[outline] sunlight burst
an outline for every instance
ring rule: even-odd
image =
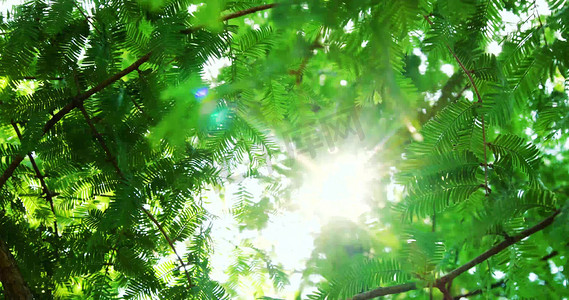
[[[369,206],[365,202],[368,189],[367,184],[373,175],[369,167],[367,156],[362,153],[357,154],[338,154],[315,162],[304,159],[300,160],[306,165],[308,170],[303,185],[299,190],[300,205],[310,214],[318,216],[323,222],[329,220],[334,217],[341,217],[355,221],[363,213],[369,210]]]

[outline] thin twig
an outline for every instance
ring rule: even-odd
[[[445,43],[446,48],[447,48],[453,57],[457,62],[463,71],[464,71],[468,78],[477,96],[478,102],[478,103],[482,103],[482,98],[471,74],[471,71],[467,70],[463,63],[462,62],[447,43]]]
[[[134,98],[135,97],[128,97],[132,100],[131,101],[138,111],[145,117],[150,121],[153,121],[153,118],[147,114],[146,113],[142,107]],[[139,69],[137,69],[138,75],[139,75],[139,79],[143,81],[144,82],[146,82],[146,79],[144,73]]]
[[[543,28],[543,24],[541,20],[541,16],[539,14],[537,10],[537,6],[536,2],[538,1],[534,1],[533,4],[533,6],[534,10],[533,15],[537,17],[538,20],[540,25],[540,29]],[[545,46],[548,47],[549,47],[548,42],[547,44],[547,39],[544,33],[544,38]]]
[[[455,102],[461,97],[468,88],[469,86],[469,84],[466,84],[457,95],[455,98]]]
[[[462,298],[466,298],[478,295],[482,293],[488,289],[477,289],[477,290],[460,295],[454,297],[453,300],[458,300]],[[502,280],[495,283],[490,286],[490,289],[493,289],[499,287],[503,287],[505,283],[505,280]]]
[[[446,284],[473,267],[483,262],[512,245],[531,235],[544,229],[551,225],[555,219],[562,211],[558,210],[551,215],[537,224],[523,231],[519,234],[509,238],[501,242],[467,263],[457,268],[435,281],[434,286],[438,286]],[[355,295],[351,300],[365,300],[387,295],[401,293],[417,289],[418,288],[417,281],[404,284],[386,287],[381,287],[370,291]]]
[[[78,1],[73,1],[74,5],[79,11],[90,25],[100,34],[102,33],[94,24],[91,20],[89,16],[87,16],[85,12],[82,9],[77,2]]]
[[[49,190],[47,185],[45,181],[45,176],[41,172],[31,152],[27,154],[31,163],[37,178],[38,178],[42,187],[44,195],[46,200],[49,204],[52,212],[54,216],[54,232],[56,237],[58,237],[58,229],[55,210],[53,202],[53,198],[54,194]],[[12,125],[21,143],[22,140],[22,136],[17,124],[12,121]]]
[[[478,100],[477,103],[482,106],[483,101],[477,86],[475,83],[470,71],[466,68],[462,62],[449,45],[446,41],[444,44],[453,57],[467,76],[470,82],[470,83],[474,90]],[[487,197],[491,192],[488,181],[488,170],[487,147],[486,132],[485,125],[485,121],[484,114],[481,115],[482,136],[483,140],[484,156],[484,164],[485,186],[485,191]],[[431,26],[434,25],[427,14],[424,17]]]
[[[136,101],[133,97],[130,97],[131,101],[136,108],[142,115],[146,116],[146,114],[143,109]]]
[[[319,32],[317,36],[313,42],[308,49],[309,53],[305,56],[301,62],[300,66],[296,69],[292,70],[289,71],[289,74],[294,75],[296,79],[296,85],[299,86],[302,82],[304,71],[313,55],[312,51],[316,49],[323,48],[322,44],[320,42],[321,33]]]
[[[98,131],[94,125],[90,117],[82,104],[79,108],[92,132],[95,137],[104,151],[106,155],[108,161],[112,163],[113,166],[118,175],[123,179],[123,183],[126,183],[126,178],[124,174],[121,170],[118,164],[117,160],[113,155],[102,136]],[[148,210],[143,207],[140,207],[143,211],[159,230],[165,239],[176,256],[182,267],[183,268],[189,284],[190,289],[193,285],[190,276],[185,263],[175,248],[174,244],[165,230],[161,225],[157,219]]]
[[[107,161],[111,162],[115,170],[119,176],[123,179],[125,179],[125,177],[118,165],[116,158],[112,155],[110,149],[101,135],[96,128],[85,108],[83,104],[79,105],[79,109],[84,117],[85,120],[91,130],[93,137],[98,141],[100,145],[103,149],[106,155]]]
[[[275,3],[271,4],[267,4],[253,7],[243,10],[226,15],[220,18],[220,21],[225,21],[243,16],[254,13],[260,11],[267,10],[275,7],[279,4],[278,3]],[[204,28],[203,24],[202,25],[194,26],[180,31],[180,33],[185,34],[190,34],[196,31]]]
[[[181,257],[177,252],[174,245],[173,241],[171,240],[166,232],[159,222],[148,210],[143,207],[142,208],[143,212],[147,215],[150,220],[155,224],[162,234],[166,240],[176,256],[178,260],[181,264],[186,276],[188,280],[189,286],[190,288],[193,287],[192,281],[183,259]]]

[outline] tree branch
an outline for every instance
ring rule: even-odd
[[[371,299],[382,296],[401,293],[417,289],[417,285],[414,281],[410,283],[407,283],[399,285],[392,286],[379,288],[366,292],[356,295],[351,300],[362,300]]]
[[[453,300],[453,298],[450,292],[450,283],[452,282],[448,282],[448,285],[443,282],[440,282],[442,283],[436,286],[440,291],[443,295],[443,300]]]
[[[546,261],[552,258],[553,258],[559,254],[560,253],[556,250],[553,251],[549,254],[541,258],[542,261]]]
[[[125,181],[125,177],[118,165],[116,158],[112,154],[108,146],[102,136],[98,131],[94,125],[90,117],[85,109],[83,104],[79,104],[79,109],[84,117],[92,133],[92,134],[99,143],[101,147],[104,151],[106,155],[107,161],[111,162],[115,170],[120,177]]]
[[[10,251],[9,247],[0,239],[0,283],[1,281],[6,299],[14,299],[29,300],[33,299],[33,296],[25,281],[22,276],[20,271],[14,258]]]
[[[150,220],[155,224],[162,234],[166,240],[176,256],[182,267],[188,280],[189,286],[190,288],[193,287],[190,276],[185,263],[181,257],[177,252],[176,250],[173,242],[169,237],[165,230],[161,225],[157,219],[146,209],[142,207],[143,212],[147,215]]]
[[[102,33],[94,24],[91,20],[89,16],[85,15],[87,14],[85,13],[77,2],[78,1],[73,0],[74,5],[79,11],[83,16],[88,24],[92,26],[99,34],[103,34]]]
[[[473,267],[505,249],[510,246],[531,235],[547,227],[552,224],[556,216],[560,214],[560,210],[558,210],[550,216],[534,226],[527,229],[523,231],[519,234],[503,241],[469,262],[454,270],[440,279],[446,281],[451,280],[455,278]]]
[[[108,161],[112,163],[115,170],[118,175],[123,179],[123,183],[127,184],[126,183],[126,178],[120,168],[118,164],[117,160],[112,154],[109,148],[103,138],[94,125],[90,117],[82,104],[79,107],[79,108],[92,132],[98,142],[105,153]],[[148,210],[143,207],[140,207],[143,211],[148,217],[156,226],[164,237],[170,247],[176,256],[182,267],[188,280],[189,288],[193,287],[192,281],[184,261],[181,257],[177,252],[175,248],[174,244],[165,230],[161,225],[157,219]]]
[[[53,198],[54,194],[49,190],[47,185],[45,181],[45,176],[41,172],[32,154],[33,153],[28,153],[28,157],[36,174],[36,176],[40,181],[43,191],[46,200],[50,205],[51,210],[55,218],[56,218],[55,210],[53,202]],[[22,141],[22,136],[17,124],[13,122],[12,125],[20,141]],[[58,229],[57,222],[54,218],[54,231],[56,238],[58,235]]]
[[[279,3],[274,3],[270,4],[267,4],[249,8],[247,9],[232,13],[225,16],[220,19],[223,21],[225,21],[243,16],[257,12],[269,9],[276,7]]]
[[[478,289],[461,295],[459,295],[454,297],[453,300],[458,300],[462,298],[466,298],[478,295],[482,293],[488,289]],[[490,286],[490,289],[494,289],[495,288],[504,286],[505,282],[505,280],[502,280],[495,283]]]
[[[220,18],[220,21],[225,21],[243,16],[254,13],[260,11],[267,10],[275,7],[279,4],[277,3],[273,3],[271,4],[267,4],[253,7],[226,15]],[[204,28],[202,24],[198,26],[194,26],[187,29],[181,30],[180,33],[185,34],[190,34],[196,31]]]
[[[477,96],[479,102],[481,103],[482,99],[477,87],[475,84],[470,71],[466,69],[464,65],[447,43],[445,42],[444,44],[449,51],[453,57],[457,62],[463,71],[464,71],[468,78],[471,84],[474,89]],[[430,16],[426,15],[424,17],[429,24],[430,26],[434,25],[432,21],[430,20]]]
[[[482,288],[484,289],[478,289],[461,295],[455,296],[453,300],[458,300],[462,298],[466,298],[478,295],[488,290],[489,289]],[[543,261],[546,261],[557,255],[558,255],[558,251],[553,250],[550,254],[544,256],[539,260]],[[506,280],[501,280],[489,286],[491,290],[492,289],[499,287],[504,287]]]
[[[43,130],[44,136],[56,124],[79,104],[81,104],[87,99],[96,93],[102,90],[113,83],[117,81],[124,76],[138,69],[140,65],[149,60],[151,53],[149,52],[136,61],[131,65],[102,82],[98,85],[90,89],[84,93],[77,96],[69,103],[61,109],[49,120],[45,123]],[[13,174],[15,170],[24,159],[24,155],[17,155],[0,177],[0,190],[2,189],[6,182]]]
[[[316,49],[323,48],[323,46],[320,42],[321,33],[319,32],[317,36],[308,49],[308,53],[305,55],[298,68],[289,71],[289,74],[295,76],[296,81],[296,85],[299,86],[302,82],[304,71],[313,55],[312,51]]]
[[[43,130],[44,134],[48,132],[51,128],[73,109],[77,107],[81,104],[87,99],[128,74],[138,69],[143,63],[148,61],[150,57],[151,51],[140,58],[131,65],[112,76],[102,82],[96,86],[77,96],[69,103],[65,106],[52,117],[45,125]]]
[[[444,44],[453,57],[467,76],[470,82],[470,83],[474,90],[478,100],[477,102],[482,106],[483,101],[478,89],[471,75],[472,71],[468,70],[449,45],[446,41]],[[488,170],[487,147],[486,134],[485,125],[485,121],[484,116],[482,113],[481,118],[482,133],[484,152],[484,164],[485,186],[485,192],[487,196],[492,192],[489,186],[488,179]],[[424,17],[428,23],[432,26],[433,24],[428,15],[425,15]]]
[[[552,215],[533,226],[512,237],[501,242],[467,263],[455,269],[449,273],[435,281],[434,286],[443,286],[471,268],[481,263],[500,252],[512,245],[529,236],[544,229],[552,224],[556,217],[560,214],[560,210],[556,210]],[[387,287],[381,287],[368,292],[355,295],[351,300],[363,300],[372,299],[376,297],[405,292],[417,289],[417,283],[415,282],[405,284]]]
[[[13,161],[8,165],[8,167],[3,173],[0,177],[0,191],[4,185],[7,181],[13,174],[15,170],[20,164],[23,161],[24,157],[23,155],[18,155],[16,156],[15,156]]]

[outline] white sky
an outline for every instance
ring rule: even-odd
[[[0,11],[3,15],[8,10],[14,5],[21,4],[25,2],[25,0],[3,0],[1,1],[0,2]]]

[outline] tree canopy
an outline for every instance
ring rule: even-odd
[[[569,7],[564,0],[519,1],[503,0],[286,0],[275,2],[248,0],[37,0],[7,7],[0,21],[0,294],[9,299],[374,299],[383,295],[388,299],[568,299],[568,260],[569,132]],[[229,213],[238,232],[261,232],[283,211],[301,211],[312,196],[297,193],[304,186],[316,184],[304,175],[318,169],[316,177],[337,176],[324,189],[313,214],[336,208],[336,215],[323,223],[301,271],[282,264],[271,248],[247,236],[233,241],[234,250],[221,253],[229,263],[224,278],[217,278],[211,256],[223,250],[215,245],[215,224],[222,222],[211,206],[231,201]],[[322,164],[339,158],[347,168],[323,169]]]

